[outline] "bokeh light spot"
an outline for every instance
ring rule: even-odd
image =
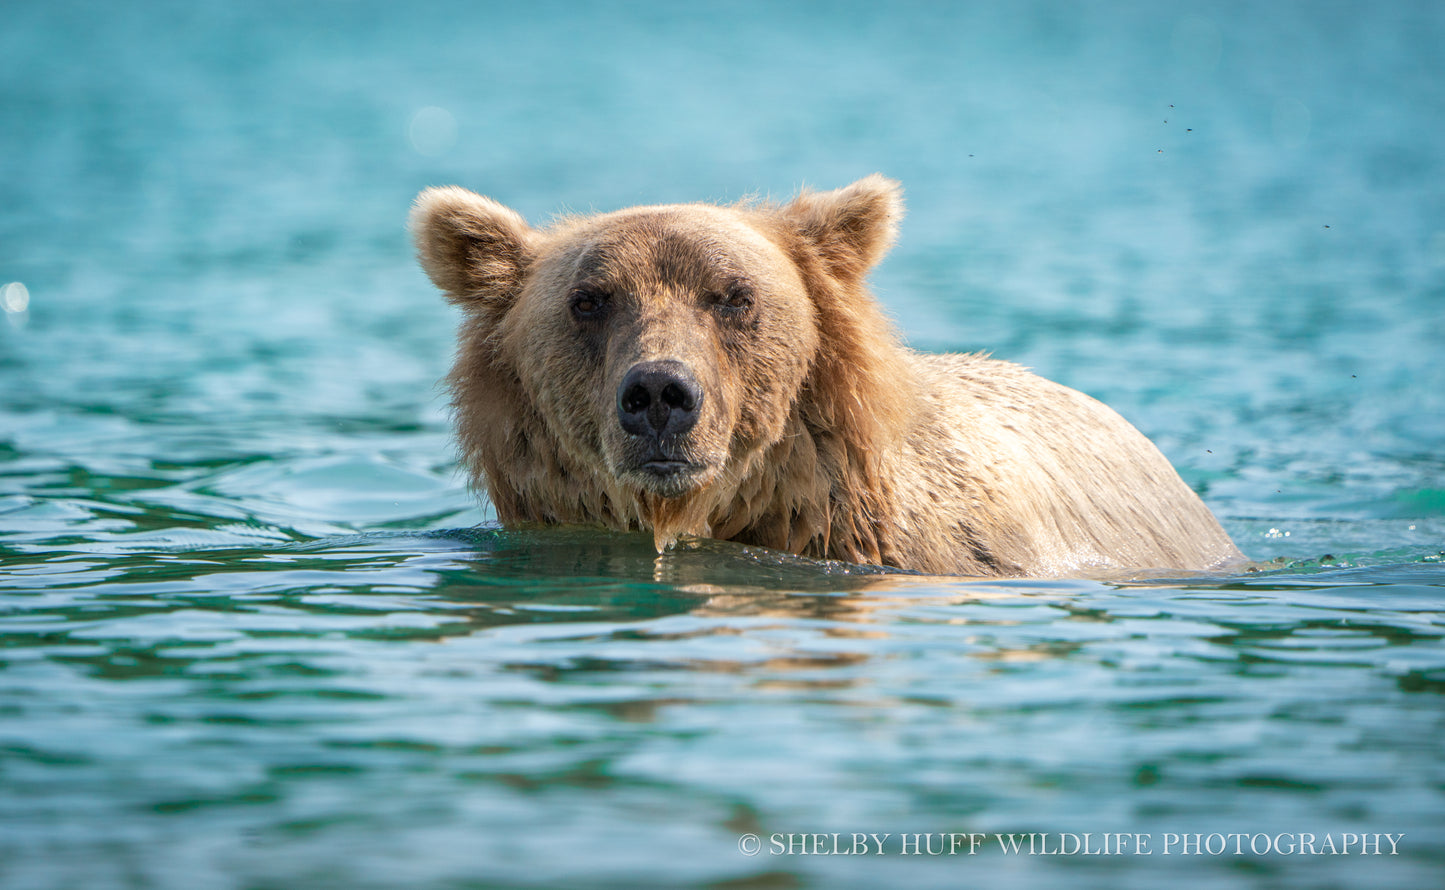
[[[12,282],[0,287],[0,308],[10,314],[17,314],[26,312],[29,306],[30,296],[27,288],[22,282]]]
[[[455,117],[448,110],[433,106],[428,106],[417,111],[412,118],[409,129],[409,137],[412,147],[422,156],[435,157],[444,154],[456,144],[457,126]]]

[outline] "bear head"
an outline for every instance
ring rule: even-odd
[[[835,192],[803,192],[788,203],[660,205],[563,218],[541,229],[489,198],[456,187],[432,188],[419,195],[410,220],[421,264],[433,282],[464,312],[457,359],[449,379],[463,459],[505,522],[586,522],[654,530],[660,547],[680,533],[738,538],[784,548],[814,535],[825,549],[832,507],[877,476],[869,466],[898,425],[904,369],[895,337],[864,284],[864,276],[892,244],[902,209],[899,185],[876,174]]]

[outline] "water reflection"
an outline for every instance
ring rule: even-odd
[[[1118,581],[982,581],[932,577],[809,560],[729,543],[693,540],[659,556],[647,536],[581,528],[507,531],[483,528],[435,533],[357,535],[275,547],[178,549],[156,552],[123,552],[101,560],[81,553],[28,562],[12,558],[0,583],[5,604],[25,609],[32,628],[63,627],[72,640],[101,638],[120,622],[125,640],[164,639],[203,646],[234,639],[239,633],[313,635],[333,632],[384,639],[440,641],[509,625],[625,625],[619,632],[670,640],[732,628],[801,627],[826,639],[878,639],[924,627],[942,626],[966,637],[970,630],[1049,626],[1056,636],[1108,634],[1108,626],[1149,621],[1150,633],[1245,643],[1247,632],[1262,640],[1278,630],[1314,645],[1359,649],[1343,641],[1368,633],[1393,646],[1431,640],[1440,577],[1434,565],[1296,573],[1277,571],[1250,575]],[[680,615],[697,621],[679,636],[660,622]],[[1032,646],[1028,651],[1068,655],[1069,647]]]
[[[1140,581],[971,581],[862,570],[716,542],[695,542],[658,557],[649,537],[583,529],[481,530],[347,535],[293,545],[158,550],[9,563],[0,588],[3,707],[18,722],[0,756],[15,803],[51,800],[59,787],[105,802],[105,819],[242,825],[269,851],[317,851],[400,836],[437,849],[427,823],[493,839],[485,863],[558,830],[635,849],[641,831],[693,850],[732,848],[739,823],[759,832],[901,828],[920,818],[990,830],[1075,830],[1098,822],[1143,831],[1193,824],[1201,810],[1248,829],[1298,830],[1301,794],[1317,822],[1420,832],[1435,824],[1436,793],[1409,778],[1438,768],[1438,697],[1445,679],[1434,566],[1398,566],[1385,587],[1371,586],[1379,569]],[[830,816],[796,808],[819,788],[828,791]],[[1407,765],[1382,780],[1378,758]],[[1396,822],[1382,823],[1385,792]],[[21,819],[0,805],[0,824]],[[416,813],[441,806],[432,824]]]

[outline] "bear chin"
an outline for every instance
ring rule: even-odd
[[[683,497],[705,488],[716,475],[715,470],[707,465],[672,459],[652,459],[629,468],[618,475],[621,482],[651,496],[672,500]]]

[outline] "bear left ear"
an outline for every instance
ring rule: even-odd
[[[900,183],[875,173],[841,189],[825,192],[802,192],[781,210],[816,247],[833,272],[844,277],[860,278],[883,257],[896,239],[898,224],[904,212]]]
[[[422,267],[436,286],[443,291],[451,302],[467,307],[493,308],[509,301],[519,288],[524,270],[530,256],[533,231],[521,215],[499,203],[460,187],[428,188],[418,196],[411,212],[409,223]]]

